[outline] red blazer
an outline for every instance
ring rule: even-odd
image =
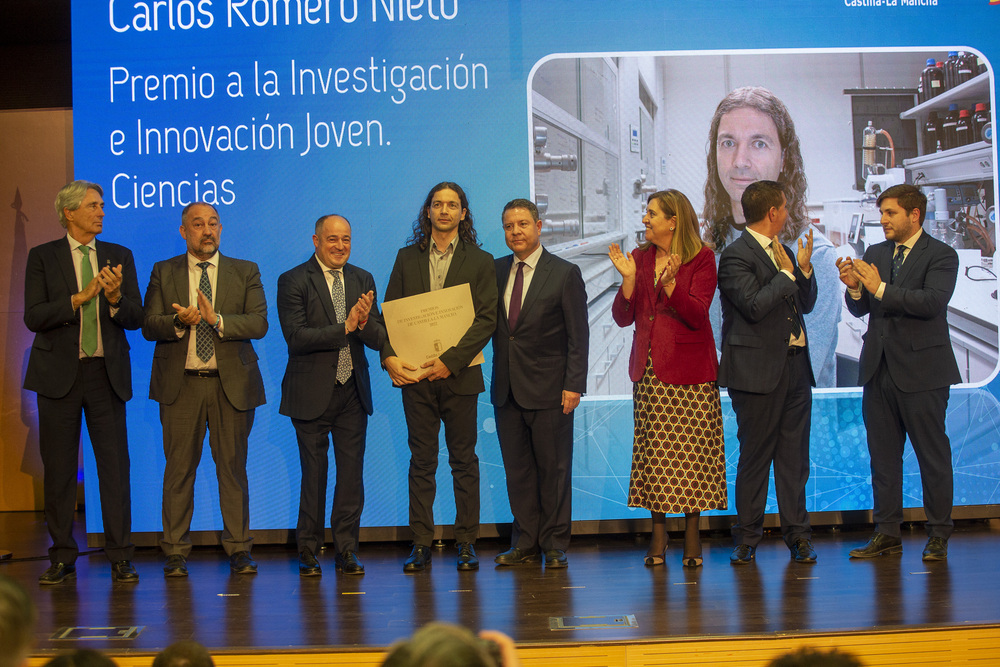
[[[619,288],[611,312],[617,324],[623,327],[635,324],[629,368],[630,379],[634,382],[641,380],[651,348],[653,370],[660,381],[667,384],[682,385],[699,384],[716,380],[718,368],[717,352],[709,318],[709,307],[717,287],[717,271],[713,252],[706,246],[691,260],[681,266],[676,277],[677,283],[672,296],[668,298],[663,288],[654,288],[655,246],[632,251],[636,266],[636,283],[631,300],[626,300]]]

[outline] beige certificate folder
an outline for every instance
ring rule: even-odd
[[[419,368],[424,363],[437,357],[460,341],[474,321],[475,313],[469,283],[454,286],[382,303],[382,310],[390,342],[399,359],[419,369],[415,372],[409,371],[410,376],[416,377],[425,372]],[[478,365],[485,361],[481,351],[468,365]]]

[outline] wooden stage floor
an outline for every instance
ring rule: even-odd
[[[491,559],[506,546],[494,540],[477,544],[482,564],[479,572],[457,572],[453,545],[434,550],[430,569],[410,576],[401,571],[409,547],[399,543],[363,543],[360,554],[368,572],[363,578],[335,574],[331,552],[322,554],[323,578],[300,579],[293,547],[263,546],[253,550],[260,569],[257,576],[231,576],[222,549],[196,548],[189,560],[190,578],[166,580],[162,575],[162,554],[153,548],[138,549],[135,561],[141,579],[137,585],[113,584],[108,563],[100,550],[79,557],[77,580],[54,586],[38,586],[37,578],[47,566],[47,536],[40,513],[0,513],[0,548],[13,551],[13,560],[0,563],[0,572],[22,581],[40,609],[34,665],[62,650],[80,647],[98,648],[118,658],[119,665],[150,664],[150,656],[176,640],[193,638],[209,647],[215,655],[296,654],[300,664],[321,664],[308,656],[341,656],[341,660],[326,659],[325,664],[376,664],[383,649],[430,620],[452,621],[474,629],[497,629],[511,635],[528,656],[559,648],[702,643],[797,638],[814,645],[858,646],[850,637],[946,632],[967,650],[976,640],[994,648],[981,664],[1000,664],[1000,528],[995,521],[960,522],[951,540],[948,561],[924,564],[919,557],[925,541],[922,526],[904,534],[904,554],[867,561],[848,560],[848,550],[865,542],[870,532],[821,529],[813,536],[819,562],[813,566],[794,564],[779,536],[765,537],[753,565],[730,566],[731,540],[721,534],[704,539],[704,568],[681,568],[679,540],[668,550],[666,567],[648,568],[642,564],[645,542],[628,536],[584,536],[573,539],[569,569],[549,571],[537,564],[497,569]],[[136,626],[142,629],[133,639],[57,640],[52,637],[62,627]],[[552,630],[553,617],[623,617],[634,616],[635,626]],[[530,662],[525,664],[610,664],[614,661]],[[272,664],[223,659],[216,664]]]

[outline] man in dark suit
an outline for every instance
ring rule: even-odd
[[[253,262],[225,257],[218,252],[222,227],[215,207],[199,201],[184,207],[180,232],[188,247],[185,254],[154,264],[145,297],[143,335],[155,343],[149,398],[159,402],[166,464],[164,472],[162,513],[163,531],[162,548],[167,558],[164,572],[167,577],[187,577],[186,559],[192,547],[189,531],[193,510],[193,487],[202,452],[206,426],[218,478],[223,526],[222,542],[234,574],[254,574],[258,568],[250,556],[248,485],[246,471],[248,440],[256,407],[265,403],[264,386],[251,339],[261,339],[267,331],[267,308],[258,266]]]
[[[76,501],[81,414],[85,416],[97,466],[106,551],[115,581],[134,583],[139,578],[131,562],[135,548],[131,541],[130,468],[126,423],[126,403],[132,396],[129,344],[124,330],[137,330],[142,324],[141,300],[132,253],[124,246],[95,240],[103,229],[104,205],[102,188],[94,182],[74,181],[61,188],[54,203],[67,236],[30,249],[25,276],[24,323],[36,335],[30,352],[23,388],[37,392],[40,452],[44,467],[44,514],[53,544],[49,551],[51,566],[40,576],[40,584],[56,584],[74,576],[78,547],[72,533]]]
[[[423,570],[431,560],[430,548],[434,532],[433,504],[436,493],[436,474],[439,452],[438,437],[441,421],[445,426],[445,436],[452,473],[456,507],[455,536],[459,552],[458,570],[477,570],[480,564],[473,545],[479,533],[480,502],[478,457],[475,452],[478,430],[478,396],[485,388],[480,365],[469,365],[490,339],[496,326],[497,290],[493,257],[479,247],[467,198],[460,185],[442,181],[429,192],[415,222],[409,244],[398,252],[384,296],[387,301],[468,283],[472,297],[475,319],[457,344],[418,367],[396,356],[391,340],[382,348],[381,359],[394,384],[401,387],[411,458],[409,468],[409,521],[413,536],[413,548],[403,567],[409,573]]]
[[[809,447],[812,388],[815,383],[808,350],[804,317],[815,305],[817,291],[811,263],[812,235],[798,241],[797,264],[791,250],[775,240],[787,220],[786,199],[782,185],[774,181],[758,181],[746,186],[741,201],[748,228],[722,252],[719,267],[719,286],[723,318],[719,385],[728,388],[737,419],[740,450],[735,487],[737,522],[732,531],[736,546],[730,558],[733,564],[751,563],[762,536],[770,468],[773,463],[780,522],[784,539],[796,563],[816,563],[806,503],[805,487],[809,474]]]
[[[922,556],[926,562],[947,559],[947,541],[952,531],[953,475],[950,443],[944,428],[950,385],[962,381],[950,342],[947,307],[957,281],[959,262],[956,251],[922,231],[927,198],[913,185],[895,185],[884,191],[878,200],[886,241],[869,247],[862,260],[837,259],[841,279],[847,287],[846,304],[853,316],[870,316],[859,362],[859,384],[863,385],[862,409],[867,432],[873,486],[875,531],[867,544],[850,552],[853,558],[868,558],[902,552],[900,525],[903,517],[902,456],[907,435],[910,439],[920,467],[928,540]]]
[[[514,199],[506,205],[501,216],[507,245],[514,253],[495,261],[498,298],[497,326],[493,339],[494,355],[491,393],[513,520],[511,548],[494,558],[498,565],[513,565],[540,560],[540,552],[544,552],[546,568],[567,567],[566,553],[571,535],[573,413],[586,389],[589,345],[588,306],[586,290],[579,267],[546,251],[540,244],[541,226],[536,205],[527,199]]]
[[[363,468],[368,417],[374,412],[365,346],[380,351],[387,337],[376,301],[374,279],[369,272],[347,263],[351,253],[351,224],[340,215],[326,215],[317,220],[313,237],[315,253],[308,261],[282,274],[278,280],[278,315],[290,355],[283,380],[280,413],[291,418],[299,447],[301,470],[300,503],[296,535],[300,576],[320,576],[321,568],[316,556],[323,544],[329,443],[332,435],[336,469],[336,479],[331,517],[336,569],[346,574],[363,575],[364,567],[357,555],[360,522],[364,501]]]

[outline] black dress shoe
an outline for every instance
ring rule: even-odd
[[[180,554],[174,554],[167,557],[165,565],[163,569],[165,577],[187,577],[189,573],[186,564],[186,558]]]
[[[404,562],[403,570],[407,573],[422,571],[431,561],[431,553],[428,546],[414,545],[409,556]]]
[[[257,574],[257,565],[250,555],[248,551],[239,551],[234,553],[230,557],[230,568],[232,574]]]
[[[467,571],[478,570],[479,566],[479,560],[472,543],[458,543],[459,554],[457,562],[457,569],[461,571]]]
[[[745,544],[740,544],[735,548],[730,557],[730,561],[732,565],[739,565],[748,564],[754,561],[756,548],[757,547]]]
[[[299,574],[303,577],[308,577],[321,576],[321,567],[315,556],[310,549],[306,548],[299,553]]]
[[[39,584],[46,585],[58,584],[68,579],[76,579],[76,573],[75,564],[60,563],[53,563],[39,578]]]
[[[901,537],[893,537],[876,531],[864,546],[851,550],[849,554],[851,558],[872,558],[886,555],[902,553]]]
[[[341,571],[346,575],[364,575],[365,569],[358,556],[353,550],[347,550],[340,554],[335,555],[335,563],[337,571]]]
[[[127,583],[137,583],[139,579],[138,573],[130,561],[126,560],[123,560],[112,563],[111,567],[113,578],[116,582]]]
[[[816,563],[817,557],[816,553],[809,539],[801,538],[796,540],[791,548],[791,559],[798,563],[811,564]]]
[[[545,567],[548,569],[558,569],[568,567],[568,560],[565,551],[560,549],[545,550]]]
[[[942,561],[947,559],[947,555],[948,547],[946,538],[938,537],[930,537],[922,553],[922,561]]]
[[[522,550],[517,547],[513,547],[497,555],[494,560],[496,564],[504,566],[517,565],[528,563],[541,561],[541,556],[539,550]]]

